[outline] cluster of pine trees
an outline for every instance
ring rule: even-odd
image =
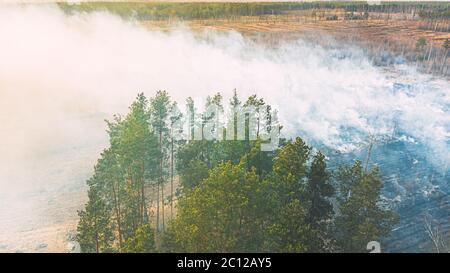
[[[95,167],[94,175],[87,181],[89,188],[88,195],[89,199],[84,209],[80,211],[77,238],[83,252],[367,252],[366,247],[370,241],[379,241],[390,233],[398,218],[393,212],[380,206],[380,192],[383,185],[377,168],[370,170],[357,161],[351,166],[343,166],[335,172],[329,171],[325,155],[309,146],[299,137],[291,140],[281,140],[279,148],[273,151],[262,151],[261,146],[263,141],[259,135],[263,128],[269,131],[281,128],[274,115],[262,121],[259,112],[267,112],[270,107],[263,99],[253,95],[244,102],[240,101],[236,93],[230,101],[231,108],[240,105],[255,105],[255,123],[245,122],[246,137],[254,132],[256,139],[218,141],[208,140],[181,139],[176,137],[176,122],[182,118],[176,103],[171,100],[167,92],[159,91],[149,100],[140,93],[125,117],[115,116],[113,121],[107,122],[111,145],[104,150]],[[196,126],[203,130],[207,120],[213,118],[209,113],[195,113],[194,101],[188,97],[187,107],[193,115],[200,116],[199,123],[192,122],[189,130],[194,131]],[[214,104],[223,110],[223,99],[219,93],[207,99],[207,104]],[[236,139],[237,130],[236,117],[231,114],[230,123]]]

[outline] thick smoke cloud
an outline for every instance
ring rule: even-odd
[[[139,91],[151,96],[160,88],[169,91],[173,98],[183,103],[187,95],[201,100],[214,92],[220,92],[229,97],[236,87],[242,98],[255,93],[278,108],[285,135],[302,134],[308,141],[343,151],[354,149],[371,134],[386,136],[392,135],[394,130],[402,132],[409,141],[419,142],[426,146],[430,157],[440,166],[449,161],[450,89],[448,81],[416,73],[414,69],[402,65],[391,71],[372,65],[369,58],[359,49],[347,46],[325,48],[302,40],[287,43],[276,48],[271,48],[252,42],[235,32],[221,33],[207,32],[195,35],[181,26],[165,33],[155,30],[149,30],[106,13],[66,15],[55,6],[0,6],[0,196],[14,193],[17,188],[38,187],[47,183],[64,184],[64,178],[47,182],[46,176],[61,169],[72,170],[78,167],[62,162],[66,158],[83,161],[85,165],[92,165],[99,152],[107,143],[103,118],[110,118],[115,113],[125,113],[128,105]],[[91,170],[91,166],[76,174],[83,179]]]

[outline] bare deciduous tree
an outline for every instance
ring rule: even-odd
[[[447,242],[445,237],[443,234],[439,225],[440,224],[435,221],[431,215],[427,213],[424,218],[424,224],[425,230],[428,236],[431,240],[437,253],[443,253],[447,252],[450,253],[450,241],[448,242]]]

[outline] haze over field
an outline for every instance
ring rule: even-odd
[[[361,49],[339,45],[330,38],[330,46],[326,48],[301,40],[286,43],[276,48],[254,43],[235,32],[222,33],[208,32],[194,34],[181,25],[168,32],[147,29],[104,12],[67,16],[55,6],[0,6],[0,149],[0,246],[10,232],[15,234],[37,228],[50,212],[46,209],[62,190],[71,192],[82,191],[84,181],[90,174],[98,154],[108,143],[103,119],[110,119],[114,113],[125,113],[129,104],[139,91],[151,95],[158,90],[166,90],[183,105],[186,96],[194,96],[199,102],[212,92],[221,92],[228,98],[235,88],[243,98],[255,93],[265,98],[278,108],[285,135],[289,137],[298,133],[311,143],[342,152],[348,152],[360,148],[369,135],[394,138],[425,147],[419,153],[440,173],[448,172],[450,129],[450,86],[449,81],[418,73],[413,68],[403,64],[388,70],[373,65]],[[75,215],[78,206],[71,204],[69,215]],[[11,246],[8,240],[7,250],[15,250],[23,246]],[[439,181],[444,186],[449,181]]]

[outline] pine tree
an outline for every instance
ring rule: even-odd
[[[268,244],[268,248],[270,252],[293,253],[301,253],[310,251],[309,244],[315,238],[310,227],[307,223],[307,211],[304,205],[299,199],[295,199],[283,206],[278,208],[275,212],[275,216],[272,220],[267,232]]]
[[[271,174],[273,166],[273,162],[275,154],[275,152],[266,152],[261,150],[261,140],[256,140],[252,145],[250,151],[241,157],[241,161],[244,161],[247,165],[247,169],[249,170],[253,168],[256,170],[257,174],[261,177],[265,177]]]
[[[128,179],[131,183],[132,191],[137,198],[139,219],[138,224],[143,224],[147,222],[147,212],[145,196],[146,180],[157,178],[157,158],[161,156],[161,152],[158,148],[158,140],[153,131],[150,130],[150,125],[149,121],[150,117],[147,108],[148,101],[141,92],[133,103],[130,108],[130,112],[127,116],[123,123],[122,130],[120,137],[119,152],[119,156],[122,162],[121,166],[126,166]]]
[[[170,117],[169,115],[170,123],[170,180],[171,193],[170,198],[170,217],[173,218],[173,212],[174,190],[174,185],[175,163],[175,158],[176,152],[178,145],[181,140],[178,135],[182,133],[183,128],[177,125],[181,120],[183,115],[179,110],[176,102],[173,102],[170,107]]]
[[[109,251],[114,237],[110,230],[109,221],[109,212],[105,203],[99,194],[94,184],[92,184],[88,192],[89,201],[86,205],[84,210],[77,212],[80,218],[77,230],[77,239],[83,252],[95,252],[97,253]],[[95,181],[90,181],[90,183],[95,183]]]
[[[258,98],[256,94],[249,97],[244,105],[244,107],[248,107],[249,106],[253,107],[255,112],[253,114],[255,115],[256,121],[256,128],[254,128],[256,137],[258,140],[259,138],[261,127],[261,123],[263,118],[263,114],[265,103],[263,99],[262,98]],[[253,128],[249,128],[250,131]]]
[[[157,135],[159,144],[159,149],[160,153],[159,160],[159,166],[157,186],[157,207],[156,218],[157,231],[161,230],[160,229],[160,199],[161,201],[161,205],[162,229],[164,230],[165,223],[164,206],[164,193],[165,175],[165,171],[164,167],[166,163],[167,159],[167,149],[168,133],[168,119],[170,104],[170,97],[166,91],[158,91],[154,98],[152,98],[150,103],[151,123],[153,129]],[[161,191],[161,199],[160,196],[160,189]]]
[[[338,245],[343,252],[367,252],[366,248],[369,241],[379,241],[389,234],[398,219],[397,215],[388,209],[380,207],[380,195],[383,184],[380,177],[378,168],[365,172],[360,161],[357,161],[352,167],[342,167],[337,174],[337,180],[339,184],[339,189],[338,202],[340,214],[336,219],[336,234]]]
[[[189,141],[194,140],[195,131],[195,127],[196,111],[194,100],[190,97],[189,96],[186,100],[187,115],[188,121],[188,139]]]
[[[105,210],[109,213],[101,219],[109,219],[107,224],[114,232],[119,252],[124,250],[124,242],[134,235],[138,227],[148,222],[147,203],[145,190],[148,186],[146,182],[156,177],[156,171],[158,152],[157,140],[149,125],[149,117],[147,109],[147,100],[143,94],[139,94],[135,102],[131,105],[129,114],[124,118],[115,116],[113,121],[108,121],[108,131],[110,138],[110,147],[102,152],[101,156],[96,165],[94,174],[89,182],[91,186],[89,201],[85,208],[82,218],[89,219],[91,207],[100,202],[104,202]],[[86,224],[81,224],[80,229]],[[83,222],[88,223],[88,219]],[[98,196],[94,195],[94,191]]]
[[[307,223],[308,219],[308,208],[306,188],[306,182],[308,171],[308,166],[307,164],[311,150],[301,138],[298,137],[293,141],[288,142],[284,147],[279,150],[277,155],[274,159],[272,178],[270,178],[276,200],[275,216],[272,220],[272,224],[269,230],[270,246],[273,251],[290,252],[305,252],[310,250],[310,245],[314,238],[311,226]]]
[[[234,89],[232,98],[230,100],[230,111],[231,111],[230,115],[229,124],[227,127],[227,131],[231,131],[227,133],[227,140],[239,140],[238,136],[239,134],[239,126],[240,128],[239,122],[243,122],[239,120],[240,109],[242,102],[240,101],[236,90],[235,91]],[[231,138],[229,137],[232,136]]]
[[[220,119],[223,113],[224,109],[222,102],[222,96],[220,93],[216,93],[213,97],[208,96],[205,106],[205,112],[202,116],[202,140],[204,140],[204,134],[207,133],[209,134],[211,139],[205,139],[208,140],[213,141],[217,140],[221,140],[223,132]],[[205,125],[209,125],[206,127],[205,129]]]
[[[143,224],[136,229],[134,234],[127,239],[125,246],[125,252],[132,253],[148,253],[155,252],[154,232],[152,228],[149,224]]]
[[[186,192],[184,196],[180,198],[177,218],[173,220],[169,231],[177,245],[177,251],[200,252],[211,252],[256,251],[261,250],[264,238],[263,219],[260,213],[265,211],[264,203],[264,185],[254,171],[246,171],[243,162],[237,165],[227,162],[220,165],[210,171],[210,175],[195,188]]]
[[[333,206],[330,200],[334,193],[334,189],[330,182],[330,175],[326,168],[325,156],[319,151],[314,157],[308,174],[307,197],[308,201],[309,201],[308,218],[307,222],[314,231],[316,238],[311,244],[312,246],[310,251],[317,252],[324,252],[329,251],[332,243],[332,239],[330,235],[331,227],[330,229],[333,213]]]
[[[278,153],[274,160],[273,171],[279,184],[279,190],[284,200],[282,202],[286,204],[295,199],[303,199],[305,196],[305,179],[308,173],[308,162],[311,148],[307,146],[305,142],[301,138],[297,137],[294,141],[288,142]]]
[[[101,181],[102,188],[98,184],[97,186],[102,192],[108,202],[112,215],[110,218],[111,223],[116,229],[116,239],[118,239],[118,248],[120,252],[122,250],[124,234],[123,229],[123,222],[124,190],[123,175],[117,163],[116,154],[114,153],[112,147],[103,151],[95,167],[94,180]]]

